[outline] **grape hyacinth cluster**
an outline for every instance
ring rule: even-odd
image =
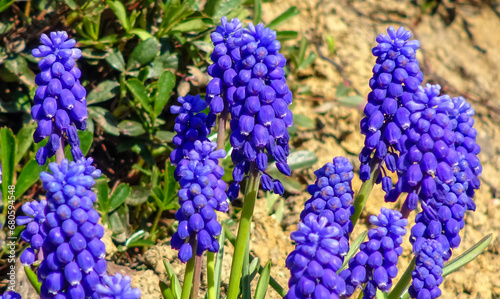
[[[335,221],[335,217],[332,211],[326,209],[318,214],[314,213],[310,213],[305,216],[297,226],[297,230],[291,234],[291,238],[295,243],[295,250],[290,253],[286,261],[286,267],[291,271],[291,277],[289,281],[289,290],[284,299],[307,298],[339,298],[345,294],[346,288],[345,281],[336,273],[341,267],[343,263],[343,257],[347,252],[347,248],[342,244],[344,236],[342,227]]]
[[[216,211],[227,212],[228,208],[227,196],[225,192],[227,185],[222,179],[225,170],[218,164],[218,160],[226,156],[223,149],[216,150],[217,144],[213,142],[196,140],[193,149],[178,164],[176,171],[181,189],[177,192],[181,208],[177,210],[175,217],[179,222],[178,230],[172,237],[171,244],[173,248],[179,250],[179,258],[182,262],[186,262],[193,256],[194,246],[198,256],[202,255],[204,251],[217,252],[219,248],[219,244],[216,238],[221,232],[221,226],[217,219]]]
[[[60,147],[65,144],[60,140],[67,140],[71,147],[71,153],[76,161],[84,156],[79,147],[80,142],[76,130],[85,130],[87,116],[86,91],[80,82],[81,72],[76,65],[75,61],[81,57],[81,51],[74,47],[77,42],[73,39],[69,39],[67,33],[63,31],[49,33],[50,37],[43,33],[40,38],[42,45],[32,50],[32,55],[37,58],[42,58],[38,64],[41,71],[35,78],[35,82],[38,86],[35,93],[34,100],[35,105],[32,107],[31,114],[38,126],[33,136],[36,144],[49,136],[47,144],[39,149],[36,155],[36,159],[39,165],[44,165],[47,159],[53,156]]]
[[[359,156],[361,164],[360,173],[361,180],[365,181],[369,179],[371,170],[370,163],[377,161],[384,163],[387,169],[393,173],[396,169],[396,163],[397,155],[394,150],[398,149],[398,141],[408,126],[406,119],[409,113],[402,105],[403,99],[410,98],[416,92],[423,80],[423,74],[420,70],[419,62],[416,57],[416,51],[420,48],[419,40],[409,40],[413,34],[402,26],[396,31],[392,26],[387,29],[387,34],[379,34],[376,39],[378,45],[372,49],[373,55],[377,57],[373,72],[373,76],[370,80],[369,84],[372,90],[368,95],[368,102],[364,110],[365,116],[361,122],[361,133],[366,135],[364,147]],[[387,192],[393,187],[389,177],[382,175],[376,178],[378,183],[383,176],[383,189]]]
[[[15,292],[11,291],[8,291],[0,295],[0,299],[21,299],[21,295]]]
[[[171,114],[179,114],[175,120],[174,130],[177,134],[172,141],[176,148],[171,152],[170,156],[171,164],[176,166],[193,149],[195,141],[206,141],[210,132],[211,127],[206,125],[207,115],[202,111],[207,108],[207,104],[201,99],[199,94],[195,96],[187,95],[184,98],[179,96],[178,101],[182,106],[172,105],[171,107]]]
[[[343,157],[335,157],[333,160],[314,172],[317,178],[315,183],[308,186],[308,191],[311,195],[310,199],[306,201],[304,209],[301,213],[301,220],[310,213],[314,213],[319,214],[326,209],[334,212],[334,221],[342,227],[343,239],[341,239],[344,248],[348,248],[349,235],[352,231],[353,227],[350,217],[354,214],[353,199],[353,193],[351,183],[353,176],[353,167],[349,160]]]
[[[21,208],[26,216],[17,216],[16,221],[17,225],[26,225],[26,227],[21,234],[21,239],[31,245],[20,255],[20,261],[25,265],[32,265],[37,260],[37,256],[43,244],[44,239],[47,237],[47,233],[43,224],[45,221],[45,208],[47,205],[47,200],[42,200],[40,201],[33,201],[24,203]]]
[[[42,282],[41,291],[41,298],[100,298],[95,296],[96,287],[106,273],[105,246],[101,239],[104,234],[104,228],[98,223],[100,216],[93,207],[96,197],[91,190],[96,178],[100,177],[101,171],[90,165],[93,160],[83,158],[75,162],[69,162],[64,158],[59,166],[57,163],[50,163],[49,168],[52,173],[42,172],[40,176],[44,188],[47,192],[47,205],[45,209],[45,221],[42,228],[48,233],[42,245],[44,259],[42,261],[38,270],[38,278]]]
[[[232,132],[230,138],[233,149],[231,154],[232,160],[235,165],[233,172],[233,181],[228,191],[228,197],[232,200],[239,196],[240,183],[249,172],[252,164],[260,171],[263,190],[272,191],[278,194],[284,194],[284,188],[280,181],[272,178],[266,172],[269,153],[276,161],[276,165],[279,171],[286,175],[292,175],[287,160],[289,153],[289,135],[286,128],[293,124],[293,115],[288,107],[292,101],[292,94],[287,85],[283,68],[287,61],[279,51],[282,45],[276,39],[276,32],[259,24],[255,26],[249,23],[247,28],[243,28],[239,20],[234,19],[229,23],[225,17],[221,19],[221,24],[210,36],[214,44],[214,50],[211,57],[214,63],[208,68],[208,72],[213,78],[207,86],[207,95],[206,99],[213,114],[227,109],[231,116],[230,127]],[[213,122],[214,116],[208,118]]]
[[[346,282],[346,293],[348,296],[352,295],[356,288],[366,283],[363,293],[363,298],[374,298],[377,290],[378,289],[387,293],[392,286],[392,279],[396,277],[398,272],[397,265],[398,257],[402,255],[403,250],[401,244],[406,231],[407,219],[403,218],[400,212],[392,209],[382,208],[378,216],[372,215],[369,222],[377,227],[369,230],[368,235],[369,240],[361,244],[359,252],[349,262],[349,268],[341,272],[340,276],[344,278]]]
[[[123,276],[119,273],[117,273],[113,276],[104,275],[101,279],[101,284],[97,285],[95,294],[92,298],[99,299],[119,299],[140,298],[141,293],[139,289],[135,288],[136,289],[131,288],[131,280],[129,276]]]
[[[412,298],[425,299],[434,299],[440,297],[441,293],[439,286],[443,281],[442,273],[444,264],[443,257],[443,250],[440,242],[430,239],[418,244],[414,244],[414,250],[416,258],[416,262],[415,269],[412,273],[412,283],[408,291]]]

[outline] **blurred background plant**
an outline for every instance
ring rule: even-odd
[[[46,143],[33,144],[32,137],[35,127],[30,121],[30,111],[33,101],[37,61],[31,54],[31,50],[38,45],[40,34],[61,29],[67,31],[82,51],[82,58],[78,63],[85,79],[82,83],[88,93],[87,100],[89,115],[87,132],[79,132],[84,154],[91,153],[103,174],[96,187],[98,193],[97,208],[109,230],[119,253],[141,253],[141,249],[167,238],[174,230],[174,213],[178,206],[176,196],[178,187],[173,177],[173,169],[168,160],[172,145],[174,119],[168,109],[181,96],[200,93],[203,97],[209,78],[206,71],[209,64],[212,47],[209,36],[222,16],[257,22],[261,21],[261,0],[209,0],[205,2],[192,0],[86,0],[32,0],[24,1],[2,0],[0,4],[0,130],[0,162],[3,168],[2,199],[0,222],[4,224],[9,184],[16,184],[16,206],[43,195],[38,176],[46,167],[39,168],[33,158],[37,149]],[[312,64],[317,54],[309,47],[306,39],[294,31],[280,31],[280,27],[300,13],[296,7],[291,7],[265,25],[277,31],[280,42],[292,39],[300,40],[299,47],[284,48],[284,54],[291,63],[285,70],[295,74]],[[311,151],[298,151],[290,155],[292,171],[312,166],[318,160]],[[288,193],[297,193],[304,189],[304,182],[292,177],[282,179]],[[280,219],[283,212],[284,200],[271,197],[268,201],[268,211]],[[294,114],[299,128],[312,129],[314,122],[305,115]],[[0,262],[0,278],[6,275],[6,264]],[[231,169],[226,169],[226,180],[231,181]],[[223,163],[225,168],[232,167],[227,158]],[[270,172],[278,174],[275,166],[270,164]],[[296,134],[298,128],[293,125],[289,133]],[[5,249],[0,259],[6,259]],[[18,255],[24,247],[20,243]],[[233,216],[239,211],[237,204]]]

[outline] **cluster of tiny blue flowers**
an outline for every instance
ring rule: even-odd
[[[287,85],[283,68],[287,61],[279,52],[281,45],[276,39],[276,33],[260,24],[256,26],[249,24],[247,28],[242,28],[241,24],[237,18],[228,23],[226,18],[222,18],[221,25],[210,35],[215,47],[212,56],[214,64],[209,67],[208,72],[213,78],[207,86],[207,100],[213,113],[217,113],[227,109],[231,115],[230,127],[232,132],[230,137],[230,141],[233,148],[231,155],[235,167],[233,171],[233,181],[228,191],[228,196],[231,200],[238,197],[241,182],[250,171],[252,163],[261,173],[262,189],[280,194],[284,194],[284,188],[280,181],[272,178],[266,173],[269,153],[276,161],[276,165],[279,171],[286,175],[292,175],[287,160],[289,153],[289,135],[286,128],[293,124],[293,115],[288,107],[292,101],[292,94]],[[214,117],[208,117],[212,122]]]
[[[176,170],[177,178],[181,188],[178,192],[179,201],[181,208],[177,210],[175,217],[179,222],[178,231],[172,236],[171,246],[179,251],[179,259],[183,262],[187,262],[193,255],[193,245],[195,245],[197,255],[202,255],[204,251],[218,252],[220,243],[214,238],[221,233],[221,226],[217,219],[216,211],[227,212],[228,208],[227,196],[225,192],[227,185],[222,179],[225,170],[218,164],[218,160],[226,156],[223,149],[216,150],[217,144],[213,142],[196,140],[194,144],[194,148],[179,162]]]
[[[129,276],[123,276],[117,273],[113,276],[104,275],[101,279],[101,284],[97,284],[96,291],[92,298],[95,299],[133,299],[140,298],[140,290],[136,288],[132,288],[130,284],[131,280]]]
[[[21,299],[21,295],[15,292],[11,291],[8,291],[0,295],[0,299]]]
[[[416,52],[420,46],[419,40],[410,40],[412,33],[401,27],[396,31],[392,26],[387,29],[387,34],[379,34],[376,39],[379,44],[372,51],[373,55],[377,57],[376,63],[373,69],[374,74],[369,83],[372,90],[368,96],[368,102],[364,109],[365,117],[361,122],[361,133],[366,135],[364,147],[359,157],[361,162],[360,177],[363,181],[369,180],[371,171],[370,162],[377,161],[384,163],[387,169],[393,173],[396,169],[396,158],[395,149],[398,149],[398,141],[408,126],[407,122],[401,120],[408,116],[408,111],[401,107],[403,102],[415,93],[423,80],[423,74],[420,70],[419,62],[416,57]],[[386,177],[383,183],[383,187],[386,192],[392,188],[391,178]]]
[[[407,219],[403,218],[401,213],[390,209],[382,208],[379,216],[370,216],[370,223],[378,227],[368,231],[369,240],[361,244],[359,252],[349,262],[349,268],[341,272],[340,276],[344,278],[346,282],[346,292],[348,296],[352,295],[356,288],[362,284],[366,283],[363,293],[363,298],[374,298],[378,289],[387,293],[392,286],[392,279],[396,277],[398,272],[397,265],[398,257],[402,254],[403,250],[401,244],[406,231]]]
[[[318,214],[309,212],[297,226],[297,230],[291,234],[291,238],[295,243],[295,250],[290,253],[286,261],[286,266],[291,272],[291,277],[289,281],[289,290],[284,299],[307,298],[339,298],[345,294],[346,290],[345,281],[337,273],[343,263],[343,257],[347,253],[347,249],[341,244],[344,237],[341,226],[335,222],[333,212],[326,209]]]
[[[32,265],[37,259],[37,255],[43,245],[43,241],[46,237],[47,233],[43,224],[45,221],[45,208],[47,205],[47,200],[42,200],[39,202],[37,201],[27,202],[20,207],[26,216],[17,216],[16,221],[17,225],[26,225],[26,227],[20,235],[22,240],[30,244],[30,247],[23,252],[20,257],[20,261],[25,265]]]
[[[414,245],[414,250],[416,257],[416,262],[415,269],[412,273],[412,283],[408,291],[412,298],[423,299],[434,299],[440,297],[441,293],[439,286],[443,281],[442,273],[444,264],[443,257],[443,253],[441,245],[438,241],[432,240],[427,240],[422,243]]]
[[[329,162],[315,172],[317,179],[315,183],[308,186],[308,191],[311,195],[310,199],[306,201],[304,209],[301,213],[301,219],[311,212],[318,214],[326,209],[334,212],[335,222],[341,226],[344,237],[341,241],[344,247],[348,247],[349,235],[353,228],[350,218],[354,213],[353,200],[353,192],[351,184],[353,176],[353,167],[349,160],[343,157],[334,157],[333,163]]]
[[[81,72],[76,65],[75,61],[81,57],[81,51],[74,47],[77,42],[73,39],[68,39],[68,35],[65,31],[50,32],[50,37],[42,33],[41,40],[42,45],[32,50],[32,56],[42,58],[38,64],[41,71],[35,78],[35,82],[38,86],[35,93],[33,106],[31,112],[33,119],[38,122],[38,127],[33,136],[36,144],[49,136],[47,144],[39,149],[36,155],[36,160],[40,165],[44,165],[47,159],[53,156],[61,145],[61,138],[66,139],[70,145],[73,157],[76,161],[84,156],[79,147],[80,142],[76,130],[85,130],[87,117],[86,90],[80,83]]]
[[[194,96],[188,95],[183,98],[179,96],[178,101],[182,106],[173,105],[170,109],[172,114],[179,114],[175,120],[174,130],[177,134],[172,141],[176,148],[170,153],[170,158],[172,165],[177,165],[194,147],[195,141],[206,141],[211,127],[206,125],[207,115],[202,111],[207,108],[207,104],[201,99],[199,95]]]
[[[60,165],[52,163],[48,166],[52,173],[42,172],[40,176],[44,188],[47,192],[47,205],[45,209],[45,220],[42,228],[48,233],[42,244],[43,259],[38,270],[38,279],[42,282],[41,291],[41,298],[85,298],[95,296],[96,288],[101,282],[101,277],[106,275],[105,245],[100,239],[104,236],[104,229],[98,222],[100,217],[93,207],[96,197],[91,190],[96,178],[100,177],[101,172],[91,165],[92,159],[83,158],[74,163],[63,158]]]

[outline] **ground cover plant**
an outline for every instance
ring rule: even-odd
[[[476,210],[475,195],[481,184],[482,167],[472,104],[460,96],[452,97],[442,92],[440,85],[427,83],[417,55],[421,45],[407,28],[390,26],[377,36],[371,53],[375,58],[364,113],[356,134],[363,135],[364,146],[359,155],[360,191],[352,188],[355,168],[348,158],[332,154],[329,162],[314,171],[315,181],[306,188],[310,196],[301,208],[297,226],[289,242],[295,246],[286,259],[288,287],[276,281],[270,260],[264,265],[250,253],[252,225],[258,197],[266,197],[272,213],[277,202],[276,218],[283,214],[286,194],[300,193],[301,182],[291,176],[293,170],[307,170],[319,160],[312,151],[293,149],[298,126],[310,126],[310,117],[294,113],[294,97],[311,95],[306,89],[289,84],[288,77],[297,75],[317,58],[315,52],[307,52],[308,41],[303,36],[298,47],[285,48],[282,42],[299,37],[297,32],[274,30],[298,14],[296,7],[284,11],[269,24],[260,23],[262,3],[174,1],[110,2],[33,2],[25,5],[25,18],[14,18],[9,33],[29,32],[18,47],[6,49],[3,73],[4,84],[17,85],[16,97],[9,97],[0,107],[9,117],[2,118],[1,140],[2,196],[4,232],[18,241],[3,244],[5,274],[17,257],[32,298],[138,298],[148,295],[127,276],[113,270],[113,264],[141,258],[145,251],[163,241],[176,251],[179,262],[185,263],[182,280],[166,259],[163,264],[167,279],[153,282],[163,298],[264,298],[270,289],[285,298],[396,298],[439,298],[442,292],[440,287],[446,277],[475,259],[493,240],[489,233],[458,257],[452,253],[460,246],[468,215]],[[365,215],[371,226],[359,235],[353,235],[371,191],[381,184],[386,204],[376,215]],[[42,19],[45,13],[65,12],[65,18],[53,28],[32,34],[33,21],[27,17],[34,11]],[[227,282],[222,280],[224,247],[231,243],[234,248]],[[398,267],[405,242],[411,244],[413,260],[407,268]],[[9,279],[2,298],[20,298],[20,287]],[[348,87],[337,87],[348,101],[358,101],[360,96],[348,96]],[[22,12],[18,6],[9,2],[4,8]],[[106,254],[110,245],[117,249],[112,256]]]

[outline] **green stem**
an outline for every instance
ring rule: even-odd
[[[207,282],[208,286],[207,295],[208,299],[216,299],[215,277],[215,253],[208,251],[207,252]]]
[[[371,168],[370,179],[364,182],[363,183],[354,201],[354,205],[355,211],[351,217],[351,221],[354,228],[364,208],[378,176],[380,172],[379,165],[379,160],[375,160],[370,166]]]
[[[242,285],[241,288],[242,298],[251,298],[250,277],[250,271],[249,267],[250,263],[249,258],[249,240],[247,240],[242,270],[242,276],[241,281]]]
[[[157,237],[156,230],[160,219],[163,212],[163,209],[162,209],[158,207],[158,211],[155,217],[150,233],[151,239],[154,241],[156,241]]]
[[[271,276],[270,278],[269,285],[282,297],[284,297],[287,293],[279,283]],[[227,240],[234,246],[236,242],[236,240],[234,236],[229,229],[225,223],[223,223],[224,232]],[[263,266],[259,264],[259,268],[258,273],[261,274],[264,268]],[[249,261],[252,262],[254,258],[249,252]]]
[[[389,294],[387,298],[388,299],[399,299],[400,297],[407,288],[412,278],[411,274],[415,267],[416,259],[415,257],[414,257],[402,276],[399,280],[395,287],[393,289]]]
[[[184,280],[182,290],[181,299],[189,299],[192,287],[194,272],[195,268],[196,252],[196,239],[193,243],[192,241],[193,247],[193,256],[188,262],[186,265]]]
[[[239,290],[241,274],[242,270],[246,246],[249,239],[252,218],[260,182],[260,174],[254,163],[252,164],[249,178],[247,182],[246,191],[241,216],[235,248],[232,263],[228,290],[227,299],[237,299]]]

